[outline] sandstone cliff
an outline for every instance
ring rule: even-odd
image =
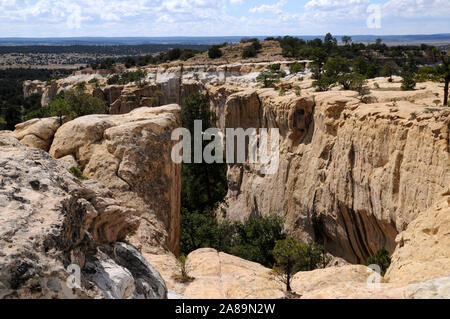
[[[56,133],[50,149],[50,154],[58,159],[70,157],[74,158],[85,176],[103,183],[110,188],[116,197],[134,209],[141,220],[141,225],[136,234],[130,239],[137,247],[145,250],[160,249],[167,249],[178,255],[179,247],[179,228],[181,173],[181,166],[173,162],[170,157],[171,151],[174,143],[171,139],[171,134],[173,130],[181,125],[179,113],[180,109],[176,104],[155,108],[140,108],[124,115],[94,115],[78,118],[63,125]]]
[[[436,87],[431,86],[415,93],[414,103],[409,101],[394,102],[400,95],[399,101],[405,92],[382,92],[373,94],[378,100],[385,99],[384,103],[362,104],[352,91],[316,93],[307,93],[302,97],[297,97],[293,94],[282,96],[270,89],[243,91],[229,95],[224,106],[224,127],[259,127],[279,128],[281,137],[280,166],[276,175],[261,175],[256,165],[232,165],[229,170],[228,219],[243,220],[252,215],[264,215],[276,213],[285,217],[287,229],[301,239],[322,241],[329,252],[353,262],[363,262],[384,244],[391,252],[396,248],[395,237],[423,212],[432,206],[450,185],[449,134],[450,112],[448,108],[427,108],[422,106],[435,96]]]

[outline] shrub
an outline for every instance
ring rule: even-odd
[[[191,50],[189,49],[185,49],[181,55],[180,58],[181,60],[185,61],[195,56],[195,53]]]
[[[132,82],[136,82],[137,84],[141,84],[147,73],[143,70],[136,70],[138,71],[129,72],[125,72],[119,75],[115,74],[110,77],[109,77],[107,81],[108,85],[118,84],[121,85],[125,85]]]
[[[373,264],[378,265],[381,269],[381,275],[384,276],[391,263],[391,260],[389,251],[383,246],[383,247],[376,252],[373,256],[368,258],[366,264],[368,266]]]
[[[80,170],[76,167],[71,167],[69,170],[70,173],[78,179],[83,180],[87,180],[88,178],[84,176]]]
[[[259,52],[262,48],[262,46],[259,40],[255,38],[253,39],[246,39],[241,40],[241,43],[246,43],[251,42],[252,44],[244,49],[242,56],[244,59],[254,57],[256,57]]]
[[[220,46],[215,45],[209,49],[208,54],[209,58],[214,59],[216,59],[222,57],[223,54],[220,48]]]
[[[188,271],[186,263],[187,263],[187,257],[183,255],[181,255],[177,260],[177,265],[179,269],[180,273],[179,275],[174,275],[175,279],[179,281],[179,282],[186,283],[194,280],[194,278],[189,275],[189,271]]]
[[[276,83],[278,83],[280,78],[278,74],[272,71],[268,70],[263,70],[258,76],[256,80],[257,80],[257,82],[265,88],[274,88]]]
[[[72,119],[78,117],[93,114],[106,114],[108,111],[108,107],[104,101],[85,93],[78,89],[76,90],[70,90],[65,92],[50,102],[48,108],[43,110],[47,116],[56,116],[60,118],[61,124],[64,117]]]
[[[300,63],[296,62],[290,65],[290,73],[292,74],[296,74],[300,72],[304,71],[304,65]]]
[[[295,92],[296,96],[301,96],[301,88],[298,86],[295,87]]]
[[[414,89],[416,85],[416,81],[414,80],[414,76],[410,73],[406,73],[403,77],[401,88],[403,91],[407,91],[414,90]]]
[[[245,48],[242,54],[242,57],[245,59],[249,58],[256,57],[258,53],[256,49],[252,46],[250,46]]]
[[[219,223],[213,213],[209,212],[190,212],[182,208],[181,221],[181,253],[188,254],[196,249],[209,247],[227,253],[237,256],[244,259],[259,263],[267,267],[272,267],[275,262],[272,251],[277,241],[285,238],[283,231],[283,222],[281,218],[277,216],[269,216],[261,218],[251,217],[244,223],[233,223],[225,222]]]
[[[7,123],[5,119],[1,117],[0,118],[0,130],[3,130],[7,128]]]

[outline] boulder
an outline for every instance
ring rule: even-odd
[[[33,119],[15,126],[15,130],[12,135],[12,136],[16,138],[23,144],[27,146],[37,148],[48,152],[52,143],[54,135],[59,127],[61,126],[61,120],[56,117],[50,117],[52,118]]]
[[[129,234],[137,229],[139,222],[135,217],[135,211],[119,202],[110,190],[97,181],[81,181],[72,176],[64,167],[44,151],[24,146],[16,139],[0,135],[0,298],[166,298],[167,289],[159,274],[146,262],[141,254],[129,244],[121,243]]]

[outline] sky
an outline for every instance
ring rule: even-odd
[[[281,35],[322,35],[328,32],[337,35],[390,35],[450,33],[450,0],[253,0],[77,0],[0,0],[0,37],[79,37],[83,36],[126,37],[209,36],[258,36]]]

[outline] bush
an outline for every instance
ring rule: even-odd
[[[248,46],[250,47],[245,48],[242,54],[242,57],[245,59],[249,58],[256,57],[258,53],[256,49],[252,46]]]
[[[305,69],[303,64],[296,62],[290,65],[290,74],[296,74],[300,72],[304,71],[304,68]]]
[[[220,46],[215,45],[209,49],[208,54],[209,58],[214,59],[216,59],[222,57],[223,54],[220,48]]]
[[[381,269],[381,275],[384,276],[391,263],[391,260],[389,251],[383,246],[383,247],[376,252],[376,254],[371,257],[368,258],[366,264],[368,266],[373,264],[378,265]]]
[[[7,123],[5,119],[1,117],[0,118],[0,130],[5,130],[7,127]]]
[[[262,46],[259,40],[255,38],[253,39],[249,39],[242,43],[244,43],[251,42],[252,44],[244,49],[242,56],[244,59],[254,57],[256,57],[259,52],[262,48]]]
[[[283,219],[275,215],[259,218],[251,216],[245,223],[225,224],[222,233],[228,232],[228,234],[232,240],[227,244],[231,247],[224,247],[226,252],[244,259],[259,263],[267,267],[273,267],[275,261],[273,253],[273,249],[277,241],[281,240],[286,238],[283,232]]]
[[[174,278],[180,282],[182,283],[186,283],[191,281],[195,279],[189,275],[189,271],[188,271],[186,263],[187,263],[187,257],[183,255],[181,255],[177,260],[177,265],[179,269],[180,273],[179,275],[175,275]]]
[[[237,256],[244,259],[259,263],[267,267],[272,267],[275,262],[272,251],[277,241],[285,238],[283,231],[283,222],[281,218],[276,216],[270,216],[262,218],[251,217],[244,223],[233,223],[225,222],[219,223],[213,213],[209,212],[200,213],[198,212],[190,212],[183,208],[181,216],[181,250],[182,254],[188,254],[193,251],[200,248],[213,248],[217,250]]]
[[[76,167],[71,167],[69,170],[70,173],[78,179],[83,180],[88,180],[88,178],[84,176],[80,170]]]
[[[414,76],[410,73],[408,73],[403,76],[403,78],[401,88],[403,91],[407,91],[414,90],[414,89],[416,85],[416,81],[414,80]]]
[[[71,119],[82,116],[93,114],[104,114],[108,113],[108,107],[105,102],[97,98],[83,92],[79,89],[65,91],[49,103],[48,108],[44,109],[40,112],[47,116],[55,116],[60,118],[60,122],[62,123],[63,116]]]
[[[137,84],[141,84],[142,80],[146,77],[146,72],[142,70],[138,70],[136,71],[130,72],[126,72],[122,74],[118,75],[119,74],[115,74],[110,77],[109,77],[107,81],[108,85],[118,84],[121,85],[125,85],[132,82],[136,82]]]

